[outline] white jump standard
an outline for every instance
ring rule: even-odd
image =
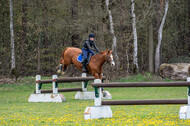
[[[92,106],[86,107],[84,114],[84,119],[92,119],[107,118],[111,118],[112,116],[112,111],[110,107],[111,106],[102,106],[102,90],[100,86],[99,88],[97,88],[95,89],[94,98],[94,106]],[[101,83],[101,80],[100,79],[96,79],[95,78],[94,83]]]
[[[53,75],[52,77],[53,89],[53,93],[42,94],[41,91],[42,84],[40,83],[41,77],[42,76],[38,75],[36,77],[36,94],[31,94],[29,98],[28,97],[28,102],[61,102],[66,101],[66,99],[63,94],[59,94],[58,91],[57,79],[57,75]]]
[[[87,91],[87,87],[88,81],[82,81],[82,91],[77,91],[76,96],[75,94],[75,99],[86,100],[93,100],[95,95],[95,92],[93,91]],[[111,94],[107,91],[104,91],[105,94],[107,94],[103,97],[103,94],[102,97],[103,99],[112,99],[112,98]],[[86,73],[82,73],[82,77],[87,77]],[[103,82],[103,79],[102,80]]]
[[[92,77],[86,77],[86,73],[84,73],[83,72],[82,77],[67,77],[59,79],[57,79],[57,75],[53,75],[52,78],[52,79],[45,80],[41,80],[41,76],[39,75],[36,76],[36,88],[33,95],[32,93],[28,100],[30,102],[61,102],[66,101],[66,98],[61,94],[58,93],[63,92],[73,92],[78,91],[75,96],[75,99],[87,100],[92,99],[93,101],[95,95],[94,91],[87,91],[87,87],[88,81],[94,80],[96,78]],[[58,89],[58,83],[71,83],[73,82],[82,82],[82,87],[80,88],[64,88]],[[42,84],[52,84],[53,88],[54,89],[49,89],[41,90],[42,86]],[[112,98],[111,94],[108,91],[104,91],[105,95],[106,94],[103,98],[104,99],[112,99]],[[104,77],[103,77],[102,81],[106,78]]]

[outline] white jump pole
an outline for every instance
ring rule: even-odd
[[[189,86],[187,91],[188,101],[188,106],[190,106],[190,88]],[[187,80],[187,82],[190,82],[190,77],[188,77]]]
[[[101,106],[102,104],[102,88],[100,87],[96,89],[98,91],[95,91],[94,105],[95,106]],[[95,78],[94,83],[101,83],[101,80],[100,79],[96,79]]]
[[[182,119],[190,119],[190,87],[188,87],[187,92],[187,96],[188,104],[186,105],[181,106],[179,112],[179,118]],[[190,82],[190,77],[188,77],[187,80],[187,82]]]
[[[58,92],[57,77],[57,75],[53,75],[52,78],[53,82],[52,80],[53,86],[53,94],[57,94]]]
[[[82,89],[83,93],[85,91],[87,91],[87,87],[85,87],[85,83],[86,82],[82,81]],[[87,77],[87,74],[86,73],[82,73],[82,77]]]
[[[41,89],[39,89],[40,84],[39,83],[40,79],[41,81],[41,76],[40,75],[36,75],[36,94],[41,94]]]

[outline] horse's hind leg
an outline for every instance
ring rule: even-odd
[[[64,73],[67,69],[68,65],[65,65],[64,63],[63,71]]]
[[[62,70],[61,74],[64,75],[66,70],[67,70],[68,65],[63,64],[62,69]]]

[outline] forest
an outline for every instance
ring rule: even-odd
[[[152,74],[158,74],[158,68],[163,63],[190,63],[190,0],[106,0],[1,0],[0,5],[0,58],[0,76],[4,77],[13,75],[17,77],[34,76],[32,75],[40,74],[46,76],[56,74],[56,68],[59,64],[59,60],[62,52],[66,47],[74,47],[81,48],[89,33],[94,33],[96,45],[101,51],[108,50],[113,50],[114,60],[116,64],[115,68],[111,68],[109,64],[105,63],[103,71],[104,75],[114,78],[123,77],[132,74],[148,72]],[[76,76],[80,75],[80,71],[73,66],[71,66],[67,71],[67,76]]]

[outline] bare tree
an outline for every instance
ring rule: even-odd
[[[14,39],[14,35],[13,20],[13,4],[12,0],[9,1],[10,7],[10,26],[11,40],[11,69],[13,70],[15,67],[15,48]]]
[[[134,39],[133,37],[134,42],[134,46],[133,59],[133,63],[136,67],[136,68],[138,72],[138,56],[137,58],[138,52],[138,47],[137,38],[136,23],[136,16],[134,11],[135,9],[135,5],[134,0],[131,0],[131,8],[132,22],[133,35]]]
[[[38,41],[37,54],[38,59],[37,68],[38,74],[42,73],[41,72],[41,67],[40,56],[40,52],[41,38],[41,34],[39,33],[38,37]]]
[[[44,47],[45,45],[46,49],[49,44],[48,29],[48,15],[47,17],[48,7],[47,8],[48,4],[47,0],[42,0],[42,12],[43,22],[42,23],[44,36],[43,37],[44,41],[43,39],[44,43]]]
[[[77,22],[78,18],[78,0],[71,0],[71,5],[72,3],[71,10],[71,15],[73,23],[74,24]],[[79,36],[77,28],[77,25],[76,27],[73,31],[73,33],[71,37],[72,42],[72,46],[75,47],[80,47],[78,41],[79,43]]]
[[[165,0],[165,8],[164,15],[161,22],[160,26],[158,30],[158,43],[156,47],[155,58],[155,73],[159,72],[158,71],[158,69],[160,65],[160,48],[162,40],[162,33],[163,29],[167,14],[168,10],[169,2],[168,0]]]
[[[26,26],[27,22],[27,14],[28,0],[23,0],[22,3],[22,33],[21,40],[22,38],[21,42],[21,46],[20,44],[21,49],[20,56],[20,62],[18,63],[19,65],[19,71],[22,73],[24,70],[23,64],[25,56],[25,51],[26,39],[27,25]]]
[[[188,0],[188,25],[189,23],[188,28],[188,38],[189,48],[188,46],[189,56],[190,54],[190,0]]]
[[[107,11],[109,15],[110,27],[110,31],[113,37],[112,51],[113,50],[114,51],[114,55],[116,58],[115,57],[116,63],[117,70],[120,66],[119,57],[118,58],[117,49],[117,39],[114,32],[113,20],[111,10],[109,10],[109,0],[106,0],[106,5]]]
[[[149,31],[149,47],[148,45],[149,51],[149,71],[150,73],[154,73],[154,61],[153,63],[154,59],[154,48],[153,33],[153,21],[152,20],[154,19],[150,18]],[[153,3],[152,0],[150,2],[151,5]]]
[[[152,20],[149,25],[149,48],[148,46],[149,50],[149,71],[150,73],[154,73],[154,61],[153,63],[154,59],[153,61],[154,57],[154,48],[153,33],[153,25]]]

